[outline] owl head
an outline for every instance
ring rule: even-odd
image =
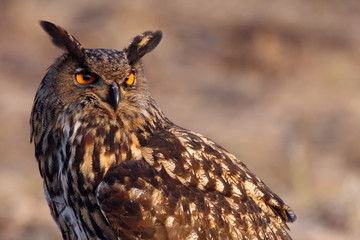
[[[72,114],[81,111],[95,118],[106,116],[108,118],[113,116],[117,116],[119,112],[128,113],[139,111],[146,110],[152,101],[143,72],[142,65],[140,59],[146,54],[155,48],[163,37],[161,31],[153,32],[145,32],[133,38],[127,46],[122,51],[106,49],[89,49],[85,48],[71,35],[64,29],[49,22],[41,21],[40,23],[43,28],[50,36],[54,44],[58,47],[63,50],[63,55],[57,58],[50,68],[39,87],[34,106],[34,111],[39,113],[44,111],[47,107],[46,111],[50,110],[52,114],[47,114],[47,119],[56,117],[59,112],[71,111]]]

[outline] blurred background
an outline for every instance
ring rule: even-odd
[[[262,1],[210,1],[206,0],[173,2],[153,1],[12,1],[0,0],[0,180],[0,239],[60,239],[60,235],[51,217],[43,193],[42,184],[30,139],[29,117],[36,90],[48,67],[61,52],[53,46],[48,36],[39,26],[39,20],[48,20],[62,26],[74,35],[86,48],[107,48],[122,49],[132,37],[146,30],[163,30],[163,40],[154,52],[144,57],[144,63],[152,94],[168,117],[179,125],[198,132],[214,140],[234,154],[262,179],[293,208],[298,217],[297,222],[289,225],[293,239],[358,239],[360,233],[360,2],[356,0],[334,0],[292,1],[284,0]]]

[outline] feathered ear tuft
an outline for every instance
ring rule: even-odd
[[[44,21],[40,21],[40,23],[42,27],[51,37],[54,44],[66,52],[71,56],[78,60],[82,60],[83,58],[83,48],[79,42],[77,41],[75,37],[74,37],[65,30],[62,28],[50,22]]]
[[[136,36],[124,50],[125,51],[130,65],[134,64],[135,63],[146,54],[154,49],[159,43],[161,41],[162,35],[161,31],[157,31],[155,32],[144,32],[143,34]]]

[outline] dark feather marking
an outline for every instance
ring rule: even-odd
[[[95,142],[94,144],[92,158],[92,167],[93,171],[95,174],[95,178],[94,180],[96,184],[100,183],[102,180],[103,175],[104,173],[104,169],[101,169],[100,164],[100,152],[101,146],[99,142]]]
[[[94,237],[95,235],[94,231],[93,231],[85,220],[83,215],[81,214],[79,214],[79,220],[81,221],[82,225],[86,230],[87,231],[86,233],[88,240],[89,238],[88,234],[89,235],[91,236],[89,237]]]
[[[67,188],[68,200],[67,198],[68,203],[70,206],[74,206],[73,196],[76,196],[75,193],[73,185],[73,177],[68,173],[67,175],[68,189]]]
[[[92,215],[96,209],[99,207],[97,206],[96,206],[90,203],[90,201],[87,201],[88,204],[85,205],[87,206],[89,210],[88,212],[88,216],[91,222],[92,226],[94,229],[96,234],[93,235],[95,236],[101,236],[103,235],[103,231],[102,230],[98,224],[92,216]]]
[[[118,130],[118,127],[114,126],[111,126],[109,131],[108,132],[106,136],[105,134],[104,145],[109,149],[108,151],[112,153],[113,152],[115,151],[115,146],[114,141],[115,135]]]
[[[90,186],[88,182],[88,179],[85,179],[85,177],[82,173],[78,172],[77,177],[77,184],[76,184],[78,189],[81,194],[86,196],[87,195],[91,192]]]
[[[43,132],[40,138],[39,143],[40,144],[36,144],[35,149],[35,155],[38,160],[43,153],[42,145],[41,142],[42,144],[44,137],[45,139],[45,132]]]

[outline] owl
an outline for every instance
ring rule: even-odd
[[[142,64],[140,59],[155,48],[163,37],[161,31],[145,32],[133,38],[123,50],[97,49],[86,49],[64,29],[49,22],[41,21],[41,26],[50,36],[54,44],[64,51],[50,66],[37,91],[31,115],[31,139],[35,147],[35,154],[43,181],[44,193],[52,215],[60,230],[64,239],[186,239],[190,240],[217,239],[290,239],[287,222],[293,222],[296,217],[292,210],[236,157],[208,138],[178,126],[168,119],[159,108],[149,91]]]

